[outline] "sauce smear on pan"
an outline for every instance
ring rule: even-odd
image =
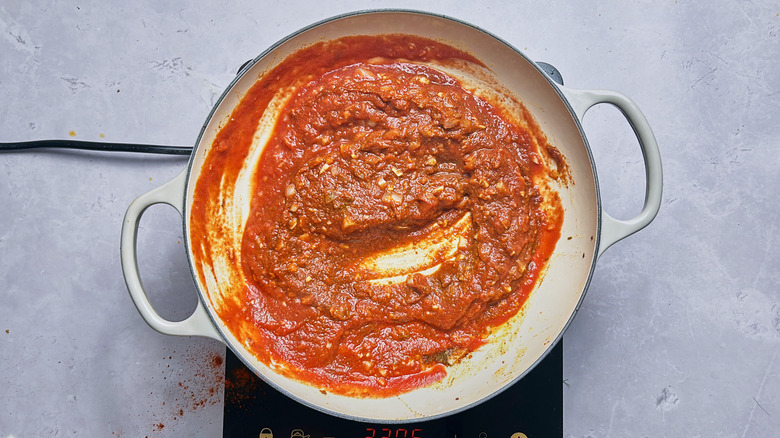
[[[492,329],[518,313],[534,287],[559,238],[563,215],[557,195],[542,184],[565,173],[565,162],[519,103],[508,109],[496,105],[448,72],[447,66],[468,65],[485,68],[472,56],[435,41],[402,35],[352,37],[318,44],[297,52],[261,77],[243,98],[215,140],[197,184],[191,222],[193,248],[196,258],[209,259],[221,228],[209,226],[212,217],[219,214],[226,187],[238,179],[257,137],[258,124],[281,89],[289,94],[274,110],[279,112],[264,142],[253,179],[250,209],[235,248],[228,248],[244,282],[216,309],[227,326],[263,363],[272,364],[281,372],[335,393],[362,396],[391,396],[439,381],[449,367],[485,343]]]

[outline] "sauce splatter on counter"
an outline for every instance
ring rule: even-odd
[[[162,383],[159,387],[159,392],[155,391],[149,394],[149,399],[153,403],[148,407],[152,423],[150,427],[153,432],[175,432],[178,422],[183,421],[186,416],[194,414],[207,407],[219,405],[223,402],[224,376],[224,359],[220,353],[195,349],[182,351],[174,350],[168,355],[162,358],[161,369]],[[188,366],[181,367],[182,361]]]

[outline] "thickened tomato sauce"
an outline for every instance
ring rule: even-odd
[[[246,159],[260,119],[278,89],[293,90],[281,107],[258,163],[251,203],[237,255],[232,255],[245,282],[218,310],[221,320],[265,363],[284,364],[282,372],[335,393],[368,396],[391,396],[441,380],[449,367],[488,341],[492,329],[519,313],[559,239],[563,214],[556,196],[543,193],[540,181],[558,176],[566,164],[521,106],[508,109],[495,105],[437,65],[473,64],[484,68],[474,57],[438,42],[402,35],[377,37],[354,37],[321,43],[299,51],[262,76],[242,100],[216,138],[197,183],[191,221],[193,248],[208,247],[210,216],[216,213],[225,179],[233,180]],[[521,112],[524,123],[506,111]]]

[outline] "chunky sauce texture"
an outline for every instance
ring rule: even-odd
[[[439,381],[448,368],[486,342],[492,329],[519,313],[559,239],[563,214],[556,196],[544,196],[538,182],[558,175],[566,164],[533,122],[518,123],[501,108],[480,97],[435,64],[468,63],[484,67],[472,56],[435,41],[401,35],[378,37],[354,37],[318,44],[298,52],[258,80],[217,136],[197,184],[191,223],[193,248],[208,247],[208,218],[218,210],[220,188],[240,170],[259,120],[275,91],[285,87],[295,90],[283,106],[259,161],[251,207],[235,260],[246,283],[217,311],[228,326],[265,363],[284,364],[282,372],[335,393],[365,396],[391,396]],[[528,121],[529,116],[521,105],[512,109]]]

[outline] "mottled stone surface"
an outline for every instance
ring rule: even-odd
[[[352,10],[380,7],[424,8],[476,24],[510,42],[532,58],[556,65],[571,88],[616,89],[635,99],[653,127],[661,149],[666,176],[661,214],[648,228],[610,248],[599,261],[588,293],[565,338],[565,437],[772,437],[780,430],[780,236],[780,141],[780,4],[772,1],[732,1],[470,2],[244,1],[182,2],[84,1],[0,2],[0,142],[51,138],[192,145],[207,114],[240,65],[289,33],[312,22]],[[131,200],[182,172],[187,160],[173,157],[53,151],[0,153],[0,437],[57,436],[219,436],[222,426],[221,345],[208,339],[166,337],[155,332],[142,321],[127,293],[119,261],[119,232],[124,213]],[[142,218],[138,248],[142,274],[153,301],[164,316],[182,320],[195,307],[196,297],[183,249],[180,216],[168,206],[155,206]],[[586,115],[584,125],[594,151],[606,211],[626,219],[639,212],[644,192],[642,157],[630,128],[616,109],[600,105]]]

